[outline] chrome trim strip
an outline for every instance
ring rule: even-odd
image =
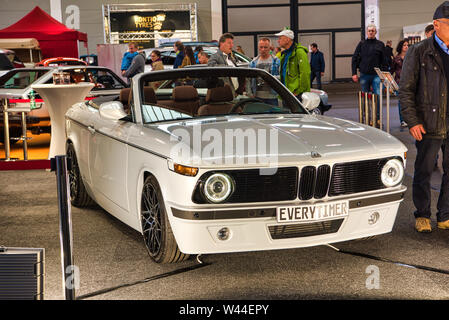
[[[237,219],[259,218],[276,217],[276,208],[247,209],[221,210],[207,210],[203,211],[199,210],[183,210],[171,207],[172,212],[174,217],[187,220],[214,220]],[[349,209],[355,209],[403,200],[405,193],[404,189],[399,192],[391,194],[359,199],[349,201]]]

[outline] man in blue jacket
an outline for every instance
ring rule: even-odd
[[[125,76],[125,72],[128,70],[131,65],[133,58],[138,54],[137,50],[138,50],[137,44],[133,42],[130,42],[128,45],[128,52],[125,52],[125,53],[122,59],[121,67],[122,75]]]
[[[317,79],[318,89],[322,89],[321,81],[321,77],[324,75],[325,65],[324,56],[322,52],[318,50],[318,46],[316,43],[312,43],[311,46],[311,50],[312,50],[310,62],[311,70],[311,87],[315,78]]]

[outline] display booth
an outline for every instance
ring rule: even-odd
[[[62,57],[70,57],[79,58],[79,42],[84,42],[87,48],[87,34],[68,28],[63,24],[57,21],[39,7],[37,5],[34,9],[21,19],[12,25],[4,29],[0,30],[0,39],[19,38],[33,38],[38,41],[42,54],[42,59],[61,56]]]

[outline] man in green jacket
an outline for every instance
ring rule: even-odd
[[[285,29],[276,34],[280,47],[284,49],[280,59],[280,81],[296,96],[300,98],[302,93],[310,91],[310,75],[311,71],[308,59],[308,49],[302,45],[294,43],[294,34],[292,30]]]

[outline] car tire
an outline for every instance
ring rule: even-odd
[[[174,263],[183,261],[189,258],[189,255],[181,252],[178,247],[171,228],[166,211],[162,194],[158,183],[154,176],[151,175],[146,178],[142,189],[141,202],[141,215],[142,231],[144,242],[151,259],[158,263]]]
[[[75,150],[73,144],[69,143],[67,147],[67,161],[72,163],[71,164],[68,171],[69,177],[69,182],[70,196],[71,204],[77,207],[86,207],[96,204],[88,194],[85,187],[79,168],[78,164]]]

